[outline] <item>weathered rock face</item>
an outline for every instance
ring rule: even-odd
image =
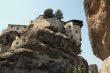
[[[93,49],[93,53],[99,58],[103,60],[107,58],[110,54],[110,32],[109,34],[110,30],[110,0],[84,0],[84,6],[87,19],[89,34],[91,44]]]
[[[110,73],[110,56],[106,59],[105,59],[102,65],[99,73]]]
[[[91,64],[93,65],[89,65],[89,73],[98,73],[98,68],[96,64]]]
[[[80,46],[76,46],[76,45],[75,41],[71,41],[70,38],[69,38],[63,34],[56,32],[53,31],[46,28],[37,30],[39,29],[33,28],[35,29],[30,29],[22,33],[20,37],[18,37],[19,39],[20,40],[16,39],[13,42],[12,40],[12,45],[14,45],[14,47],[12,47],[10,46],[6,51],[1,54],[0,55],[0,73],[89,73],[88,70],[88,65],[87,61],[80,56],[77,55],[80,53]]]
[[[15,37],[20,35],[21,34],[15,31],[10,31],[8,32],[7,32],[0,36],[0,44],[2,44],[1,47],[1,53],[3,53],[7,51],[8,51],[8,48],[9,50],[11,46],[13,41],[15,40]]]

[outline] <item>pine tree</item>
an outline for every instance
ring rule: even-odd
[[[49,8],[45,10],[44,13],[44,18],[50,18],[54,16],[53,13],[53,9]]]
[[[63,14],[61,10],[59,8],[55,13],[55,17],[59,19],[59,20],[63,19]]]

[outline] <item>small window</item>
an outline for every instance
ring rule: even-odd
[[[76,32],[77,33],[78,33],[77,29]]]
[[[13,26],[10,27],[13,28]]]
[[[66,27],[70,29],[72,27],[69,25]]]
[[[19,30],[19,27],[17,27],[17,30]]]
[[[71,39],[73,39],[73,36],[71,36]]]

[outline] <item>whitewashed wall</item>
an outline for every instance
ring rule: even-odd
[[[70,22],[65,25],[66,33],[73,41],[76,41],[77,45],[80,45],[81,43],[81,27],[75,24],[72,23],[74,22]]]

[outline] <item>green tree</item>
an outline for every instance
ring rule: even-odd
[[[59,8],[55,13],[55,17],[59,19],[59,20],[63,19],[63,14],[61,10]]]
[[[50,18],[54,16],[53,13],[53,9],[49,8],[45,10],[44,13],[44,18]]]

